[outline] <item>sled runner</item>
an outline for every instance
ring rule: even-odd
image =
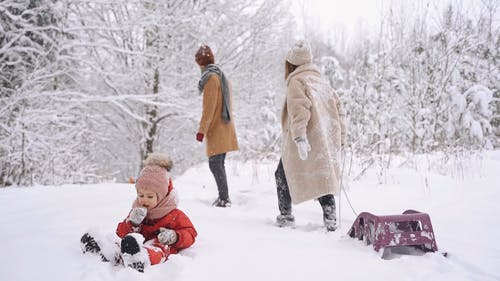
[[[398,246],[413,246],[427,252],[434,252],[438,251],[436,242],[430,218],[428,214],[419,212],[414,210],[406,210],[400,215],[377,216],[367,212],[361,213],[354,222],[348,233],[350,237],[365,241],[365,245],[373,245],[374,250],[378,251],[383,248]]]

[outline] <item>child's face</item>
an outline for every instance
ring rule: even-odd
[[[148,210],[153,208],[157,205],[158,201],[158,199],[156,193],[148,190],[147,189],[143,189],[141,190],[137,190],[137,199],[139,204],[143,207],[147,208]]]

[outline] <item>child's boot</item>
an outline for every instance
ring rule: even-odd
[[[88,233],[86,233],[81,237],[80,244],[83,253],[93,253],[99,255],[102,261],[107,262],[108,262],[108,259],[101,253],[101,249],[94,237]]]
[[[144,272],[144,269],[147,264],[149,264],[149,260],[148,253],[142,247],[144,240],[143,236],[139,234],[133,233],[135,234],[129,234],[124,237],[121,241],[121,248],[122,258],[123,262],[126,267],[130,267],[140,272]]]

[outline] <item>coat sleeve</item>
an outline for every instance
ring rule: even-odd
[[[116,234],[121,238],[130,233],[134,232],[132,224],[126,219],[124,220],[118,224],[116,231]]]
[[[286,103],[287,105],[287,110],[289,118],[291,135],[294,140],[298,137],[305,137],[307,132],[307,126],[310,119],[311,115],[310,109],[312,104],[310,99],[306,93],[306,88],[303,82],[298,79],[292,79],[289,83],[287,91]]]
[[[196,235],[197,237],[197,232],[194,227],[192,223],[185,213],[179,210],[175,220],[177,222],[173,230],[177,233],[177,242],[169,246],[171,247],[172,253],[176,253],[180,250],[190,247],[195,241]]]
[[[203,134],[206,136],[214,118],[216,109],[219,92],[220,84],[216,74],[212,74],[209,78],[204,88],[203,95],[203,107],[202,114],[199,126],[198,132]]]

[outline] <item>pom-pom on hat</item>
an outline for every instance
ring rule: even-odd
[[[168,171],[170,171],[173,165],[171,160],[167,155],[160,153],[150,153],[144,162],[144,166],[152,165],[156,165],[164,168]]]
[[[294,45],[288,52],[286,58],[287,61],[292,64],[298,66],[312,62],[312,55],[311,48],[309,42],[308,42],[304,40],[298,40]]]
[[[214,56],[212,51],[210,47],[206,45],[202,45],[198,50],[195,55],[195,59],[198,65],[203,66],[205,66],[209,64],[214,64]]]
[[[159,201],[168,195],[169,190],[168,189],[170,177],[168,173],[172,166],[172,162],[166,155],[158,153],[151,153],[144,162],[145,166],[141,171],[139,176],[136,182],[135,186],[137,190],[147,190],[152,191],[156,193]]]

